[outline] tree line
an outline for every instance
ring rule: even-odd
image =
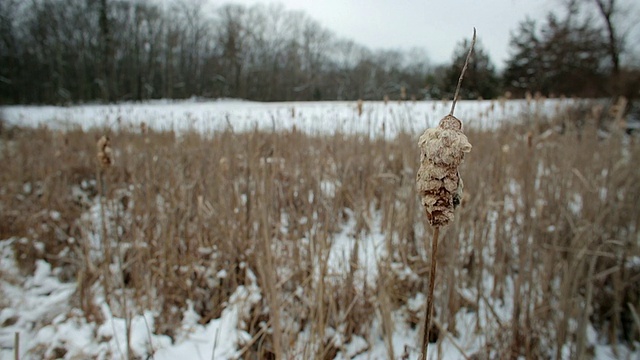
[[[169,2],[118,0],[1,0],[0,5],[0,104],[63,104],[67,103],[133,101],[162,98],[239,98],[263,101],[276,101],[435,98],[451,97],[464,58],[467,40],[463,39],[455,50],[450,64],[432,66],[424,50],[372,50],[347,39],[342,39],[302,12],[288,10],[279,4],[249,6],[229,4],[214,7],[206,0],[176,0]],[[624,78],[630,70],[619,65],[624,46],[613,22],[594,25],[581,15],[586,2],[603,5],[600,19],[612,18],[620,13],[613,0],[565,0],[568,15],[561,19],[552,13],[541,25],[526,18],[512,35],[512,54],[503,73],[498,73],[482,45],[478,45],[465,79],[463,98],[493,98],[508,90],[520,95],[526,91],[583,96],[600,96],[616,90],[610,77]]]

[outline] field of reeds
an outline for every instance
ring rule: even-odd
[[[292,129],[284,131],[158,131],[149,127],[52,130],[45,127],[23,127],[3,123],[0,129],[0,243],[3,255],[0,319],[2,354],[14,354],[14,333],[21,331],[38,335],[22,341],[21,358],[166,358],[162,350],[187,338],[186,324],[206,326],[234,310],[236,336],[218,333],[205,342],[210,358],[267,359],[416,359],[420,353],[419,336],[429,269],[429,228],[414,187],[419,162],[418,133],[405,130],[387,138],[358,134],[308,134]],[[432,359],[545,359],[634,358],[640,346],[640,139],[622,131],[612,112],[597,106],[568,108],[550,117],[532,113],[493,129],[464,128],[473,147],[460,170],[466,188],[454,224],[441,230],[432,338]],[[26,321],[13,290],[38,277],[45,263],[60,284],[70,284],[69,303],[53,317]],[[93,328],[84,347],[68,341],[45,341],[38,329],[72,322]],[[104,328],[115,328],[114,318],[124,327],[123,338],[104,334]],[[135,332],[142,318],[147,335],[140,339]]]

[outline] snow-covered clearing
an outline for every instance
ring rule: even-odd
[[[358,115],[357,102],[289,102],[267,103],[234,100],[204,101],[159,101],[144,103],[126,103],[114,105],[84,105],[67,107],[47,106],[12,106],[2,109],[3,117],[10,123],[31,126],[46,125],[51,128],[63,129],[75,126],[84,128],[99,127],[116,128],[120,126],[140,127],[141,122],[157,130],[196,130],[204,133],[230,128],[237,132],[256,129],[281,131],[294,128],[311,134],[340,132],[369,134],[373,136],[385,135],[391,137],[401,130],[417,133],[434,124],[450,111],[451,101],[387,102],[369,101],[363,102],[362,115]],[[551,114],[574,102],[570,100],[553,99],[542,101],[528,101],[523,100],[505,101],[490,100],[480,101],[460,101],[456,106],[456,116],[464,121],[465,126],[494,128],[506,120],[511,121],[523,113],[534,115]]]

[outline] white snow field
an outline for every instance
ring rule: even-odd
[[[311,134],[340,132],[369,134],[373,136],[393,136],[400,130],[422,132],[426,127],[435,125],[450,109],[451,101],[390,101],[386,103],[379,101],[364,101],[362,108],[362,114],[358,115],[357,102],[287,102],[265,103],[236,100],[202,101],[189,100],[183,101],[164,101],[140,103],[125,103],[114,105],[83,105],[66,107],[52,106],[10,106],[2,109],[2,117],[10,123],[26,126],[47,126],[54,129],[64,129],[75,125],[84,128],[130,126],[137,127],[142,123],[158,130],[173,130],[177,131],[195,129],[205,133],[231,127],[235,131],[244,131],[256,128],[264,130],[282,130],[294,128]],[[459,101],[454,114],[470,127],[492,128],[506,121],[512,120],[522,114],[551,114],[575,102],[570,99],[548,99],[544,101],[528,101],[523,100],[505,101],[488,100],[480,101]]]

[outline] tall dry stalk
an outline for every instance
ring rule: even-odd
[[[117,287],[121,289],[120,300],[125,322],[125,353],[126,359],[133,359],[133,353],[131,347],[131,323],[132,315],[129,308],[129,302],[125,290],[124,269],[122,255],[123,252],[119,236],[116,236],[118,242],[115,260],[117,261],[119,277],[111,280],[120,281],[115,284],[110,284],[108,279],[112,278],[111,263],[113,258],[111,238],[109,228],[111,225],[111,221],[107,219],[106,209],[105,208],[109,203],[107,187],[106,173],[113,165],[113,152],[109,136],[104,135],[96,142],[97,152],[96,158],[98,163],[97,174],[99,185],[101,230],[102,242],[105,257],[103,271],[103,284],[105,295],[108,298],[111,292]]]
[[[14,359],[16,360],[20,360],[20,354],[19,350],[20,346],[20,334],[19,332],[15,332],[14,339]]]
[[[113,164],[111,143],[109,136],[103,135],[97,142],[96,146],[97,150],[96,160],[97,158],[96,176],[98,183],[98,190],[100,210],[101,230],[100,228],[101,243],[104,256],[104,269],[105,274],[109,274],[109,267],[111,259],[111,248],[110,243],[108,240],[108,235],[105,205],[107,195],[105,173]],[[108,301],[110,294],[108,283],[109,276],[103,276],[103,287]]]
[[[476,29],[474,28],[472,42],[457,84],[450,113],[441,120],[437,128],[428,129],[420,136],[419,143],[421,151],[421,164],[417,174],[417,186],[423,207],[425,208],[427,220],[434,229],[433,235],[429,279],[429,286],[426,304],[425,317],[421,347],[422,351],[421,358],[427,360],[430,330],[433,307],[433,299],[437,262],[436,257],[440,227],[447,226],[454,218],[454,211],[461,199],[463,184],[458,171],[459,166],[463,160],[465,153],[470,152],[472,146],[462,131],[462,122],[453,115],[458,97],[461,84],[476,41]]]

